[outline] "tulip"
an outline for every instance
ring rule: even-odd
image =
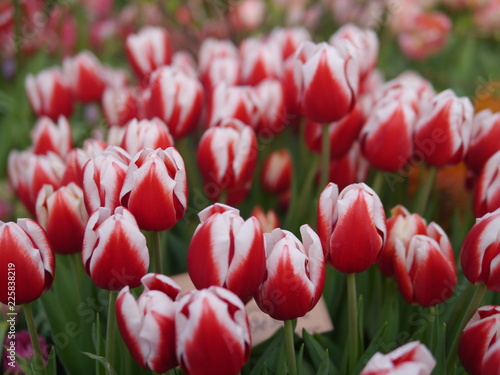
[[[72,182],[76,184],[81,188],[83,188],[83,168],[88,161],[96,157],[104,151],[108,145],[104,141],[95,139],[85,139],[82,149],[76,148],[72,149],[66,156],[66,169],[62,179],[61,186],[67,185]]]
[[[221,204],[216,204],[206,208],[199,213],[200,222],[189,245],[187,262],[189,275],[195,286],[199,289],[211,286],[219,286],[229,289],[245,302],[249,301],[263,280],[266,272],[264,242],[262,231],[259,222],[254,216],[245,221],[241,217],[237,209]]]
[[[169,128],[170,132],[175,139],[183,137],[192,131],[197,123],[201,114],[203,94],[203,88],[201,84],[197,79],[185,74],[179,69],[168,67],[163,67],[152,74],[149,86],[151,93],[147,106],[149,118],[158,117],[164,121]]]
[[[425,307],[437,305],[449,298],[452,294],[457,281],[457,276],[454,256],[451,244],[445,232],[433,222],[427,226],[427,231],[425,235],[418,234],[413,236],[407,248],[400,244],[396,246],[393,262],[395,274],[399,289],[404,299],[410,304],[415,303]]]
[[[181,219],[186,211],[188,190],[186,173],[183,159],[175,148],[170,147],[165,150],[159,149],[154,150],[146,149],[137,153],[129,165],[120,195],[120,203],[129,209],[135,217],[141,229],[159,232],[173,227],[175,223]]]
[[[138,152],[146,148],[155,150],[155,149],[159,148],[164,150],[174,145],[174,141],[170,133],[166,124],[161,120],[157,118],[150,120],[140,120],[134,119],[127,124],[121,142],[120,146],[131,155],[134,155]]]
[[[498,151],[500,151],[500,145],[495,140],[500,138],[500,112],[493,113],[488,109],[478,112],[474,117],[469,148],[465,157],[465,161],[468,167],[476,173],[480,173],[483,167],[489,158]]]
[[[284,68],[283,76],[281,81],[282,83],[287,112],[290,119],[300,119],[299,115],[301,114],[301,82],[296,82],[295,78],[295,58],[292,54],[284,63]]]
[[[476,217],[483,217],[486,213],[495,211],[498,208],[500,208],[500,190],[499,186],[500,182],[500,177],[498,173],[500,169],[500,150],[491,156],[484,166],[478,178],[474,189],[473,206],[473,210]]]
[[[245,84],[253,86],[267,79],[280,79],[283,66],[280,52],[274,44],[262,42],[256,38],[247,38],[240,45],[241,70],[242,82]]]
[[[108,87],[104,92],[102,98],[102,104],[103,112],[107,122],[108,126],[124,126],[131,120],[138,117],[139,111],[137,94],[132,88],[124,86],[126,87]]]
[[[360,143],[363,154],[373,167],[386,171],[395,172],[404,167],[408,162],[412,155],[413,149],[413,139],[414,127],[417,119],[416,114],[411,106],[411,102],[402,98],[398,100],[390,99],[379,101],[368,117],[360,135]]]
[[[283,131],[288,124],[289,120],[286,111],[286,104],[282,85],[278,80],[266,79],[260,83],[255,88],[259,112],[259,120],[255,128],[257,134],[262,138],[270,137]]]
[[[90,216],[85,229],[82,254],[82,260],[84,268],[95,284],[100,288],[111,290],[119,290],[126,286],[133,288],[139,286],[141,278],[146,274],[149,266],[149,255],[145,237],[140,230],[134,217],[128,210],[120,206],[113,210],[106,207],[100,207]]]
[[[386,227],[384,210],[378,195],[369,187],[363,183],[348,185],[339,195],[337,185],[329,183],[320,195],[318,206],[318,233],[321,240],[326,260],[336,269],[344,273],[358,273],[366,270],[377,260],[386,238]]]
[[[302,113],[309,119],[316,122],[325,123],[338,121],[352,110],[354,106],[358,89],[359,75],[358,61],[349,51],[352,47],[349,42],[339,43],[334,47],[324,43],[316,45],[306,40],[296,54],[296,78],[302,81]]]
[[[236,83],[239,79],[239,57],[237,48],[230,40],[217,40],[213,38],[206,38],[202,43],[199,50],[198,57],[199,64],[198,67],[201,81],[204,83],[205,87],[214,88],[218,82],[226,82],[230,85]],[[215,67],[215,65],[222,67],[232,66],[235,68],[225,71]]]
[[[413,341],[402,346],[387,354],[383,354],[379,352],[375,353],[368,362],[362,371],[360,375],[396,375],[400,374],[411,375],[430,375],[436,364],[436,362],[431,353],[426,346],[417,341]]]
[[[36,203],[37,221],[46,231],[48,239],[52,248],[55,253],[64,254],[76,253],[82,251],[83,237],[88,216],[84,203],[83,191],[75,183],[71,183],[67,186],[63,186],[56,190],[50,185],[44,185],[40,192]]]
[[[243,303],[234,293],[219,287],[212,287],[198,291],[192,291],[181,298],[178,303],[175,316],[177,357],[180,366],[187,375],[215,374],[220,375],[237,375],[249,358],[251,347],[251,340],[248,320]]]
[[[306,224],[300,227],[302,242],[297,239],[291,232],[280,229],[275,229],[270,233],[265,233],[265,242],[267,258],[266,264],[267,268],[267,274],[254,297],[260,309],[276,320],[291,320],[303,316],[313,308],[320,299],[324,287],[325,277],[325,262],[320,240],[317,234]]]
[[[478,219],[465,238],[461,250],[461,263],[463,272],[466,277],[471,283],[475,284],[484,283],[489,290],[500,292],[500,243],[499,239],[500,209],[488,214]]]
[[[8,172],[10,184],[26,208],[31,214],[35,215],[36,211],[36,200],[39,192],[44,184],[52,185],[55,189],[59,187],[65,170],[64,162],[55,154],[50,152],[46,155],[36,155],[29,151],[20,152],[15,150],[9,154],[8,161]]]
[[[421,114],[420,118],[416,124],[414,142],[415,152],[418,152],[425,162],[433,166],[440,167],[450,164],[456,164],[461,161],[467,152],[469,139],[473,116],[473,106],[468,98],[459,98],[450,90],[445,90],[434,97],[429,108]]]
[[[72,148],[73,144],[70,125],[68,121],[63,115],[58,118],[57,124],[47,117],[42,117],[38,119],[31,133],[31,137],[33,145],[33,154],[45,154],[52,152],[64,158]]]
[[[6,305],[12,301],[12,295],[15,300],[15,305],[27,304],[37,299],[50,288],[53,282],[55,269],[55,259],[45,232],[41,226],[31,219],[18,219],[17,223],[0,221],[0,265],[4,271],[0,283],[0,302]],[[15,285],[13,290],[9,277],[15,274]],[[14,294],[8,294],[14,290]]]
[[[271,209],[267,211],[267,213],[264,212],[261,206],[258,205],[254,207],[251,213],[251,216],[255,217],[258,221],[262,229],[262,233],[269,233],[273,230],[280,227],[279,219],[275,211]]]
[[[120,194],[130,161],[130,155],[124,150],[118,147],[113,146],[109,147],[99,155],[85,164],[83,171],[83,188],[85,200],[85,204],[89,213],[91,213],[99,207],[106,207],[113,210],[120,205]]]
[[[148,26],[143,28],[136,34],[129,35],[126,40],[126,48],[127,56],[132,67],[137,76],[140,80],[144,80],[148,79],[149,75],[158,68],[165,65],[169,65],[171,61],[172,51],[169,35],[165,28]]]
[[[28,75],[25,82],[25,87],[31,107],[36,116],[46,116],[56,121],[60,115],[68,117],[73,113],[73,99],[69,85],[63,73],[57,68],[52,68],[43,71],[34,76],[31,74]]]
[[[269,36],[269,43],[279,46],[283,60],[285,61],[288,57],[292,56],[299,47],[302,42],[311,40],[311,36],[305,27],[295,27],[293,28],[274,28]]]
[[[272,152],[265,160],[261,170],[261,183],[264,189],[274,194],[278,194],[287,190],[291,187],[292,171],[293,170],[292,159],[290,153],[287,149],[280,149]]]
[[[244,199],[250,187],[257,160],[257,142],[255,134],[251,127],[237,120],[230,119],[224,121],[218,126],[207,129],[200,140],[197,156],[198,165],[205,183],[205,192],[210,199],[218,200],[222,189],[228,192],[228,204],[235,205]]]
[[[163,275],[150,273],[144,276],[141,281],[145,288],[137,300],[130,291],[130,287],[126,286],[119,293],[116,303],[116,316],[119,329],[126,345],[136,362],[144,368],[159,373],[163,373],[177,366],[175,346],[175,314],[176,304],[175,300],[181,288],[171,279]]]
[[[172,61],[171,66],[182,71],[185,74],[194,78],[198,78],[197,66],[194,58],[192,54],[185,50],[181,50],[174,53],[172,57]]]
[[[100,62],[91,51],[84,51],[71,58],[65,58],[63,62],[63,67],[65,76],[67,79],[70,87],[75,98],[85,103],[96,101],[100,101],[105,87],[104,72]]]
[[[239,58],[225,57],[219,57],[211,63],[204,77],[203,83],[208,93],[208,100],[210,100],[212,91],[220,84],[224,84],[230,87],[233,86],[237,86],[240,82],[241,65]]]
[[[498,375],[498,370],[500,367],[500,340],[497,340],[488,350],[485,355],[483,359],[482,364],[481,375]]]
[[[346,155],[338,159],[335,159],[330,162],[329,181],[333,182],[338,185],[339,190],[342,190],[346,187],[351,184],[365,181],[368,177],[369,165],[367,161],[362,155],[358,144],[356,141]]]
[[[460,338],[458,349],[458,353],[460,361],[467,372],[471,375],[480,375],[485,374],[482,370],[483,360],[490,347],[494,344],[499,342],[500,330],[500,306],[490,305],[480,307],[467,324]],[[496,369],[498,374],[498,366]]]
[[[391,217],[387,221],[387,238],[377,263],[381,271],[385,276],[389,277],[394,275],[394,258],[398,247],[408,248],[413,237],[417,235],[427,235],[427,227],[425,219],[416,213],[412,214],[403,206],[398,205],[391,210]]]
[[[229,14],[231,23],[233,28],[238,31],[252,31],[257,29],[260,25],[264,19],[266,10],[266,3],[261,0],[244,0],[240,2],[229,8],[230,12]]]

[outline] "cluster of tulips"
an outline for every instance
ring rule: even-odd
[[[27,150],[10,152],[8,163],[9,183],[33,219],[24,218],[14,222],[0,222],[0,246],[2,274],[9,263],[16,266],[16,305],[32,303],[50,288],[56,276],[55,256],[77,256],[96,287],[111,291],[107,341],[115,324],[136,363],[159,374],[179,367],[187,374],[238,374],[249,359],[252,346],[245,304],[253,298],[261,310],[275,319],[284,321],[289,374],[298,374],[293,337],[293,321],[313,309],[323,294],[327,265],[347,275],[349,328],[346,373],[361,369],[361,374],[430,374],[437,365],[432,353],[420,341],[411,341],[389,353],[378,353],[362,364],[355,277],[376,264],[385,277],[394,277],[405,302],[426,307],[438,306],[452,296],[457,282],[457,260],[447,233],[439,224],[424,220],[426,206],[437,169],[465,161],[474,198],[473,209],[477,220],[461,246],[459,272],[478,287],[455,340],[449,347],[448,372],[455,370],[457,351],[463,367],[472,375],[500,374],[500,306],[479,306],[486,290],[500,293],[500,143],[500,114],[486,110],[475,115],[471,101],[448,90],[436,94],[430,82],[411,71],[385,83],[377,70],[378,38],[373,31],[346,24],[326,42],[314,43],[305,29],[277,29],[262,38],[247,38],[237,46],[226,40],[206,39],[195,58],[185,51],[174,52],[166,29],[151,26],[127,37],[124,48],[136,79],[133,86],[123,70],[106,67],[89,51],[65,59],[61,65],[27,77],[25,87],[31,108],[38,118],[32,132],[32,146]],[[186,225],[186,213],[197,212],[200,222],[189,242],[186,268],[197,290],[186,292],[164,273],[166,251],[161,247],[160,232]],[[379,194],[388,175],[422,163],[430,167],[414,214],[402,205],[394,206],[388,219]],[[70,118],[78,103],[99,102],[107,126],[75,147]],[[295,226],[281,229],[275,210],[266,215],[259,206],[246,221],[235,207],[253,198],[257,178],[266,194],[275,196],[286,223],[293,223],[297,217],[315,218],[300,227],[301,240],[294,234]],[[262,156],[262,148],[285,132],[297,132],[303,155],[317,153],[310,164],[291,156],[295,151],[284,147]],[[199,207],[187,194],[197,188],[214,204]],[[380,171],[371,188],[365,182],[371,167]],[[7,304],[7,279],[2,276],[0,302]],[[193,188],[194,172],[197,165],[204,184]],[[107,344],[106,357],[111,367],[114,362],[112,344]],[[310,196],[318,202],[306,207]],[[177,143],[186,146],[179,153]]]

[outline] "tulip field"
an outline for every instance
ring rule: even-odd
[[[132,0],[0,0],[0,347],[2,374],[67,375],[182,375],[500,375],[500,57],[500,0]]]

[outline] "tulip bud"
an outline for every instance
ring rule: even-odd
[[[68,121],[64,116],[60,116],[56,125],[52,120],[47,117],[42,117],[38,119],[31,133],[31,137],[33,144],[33,154],[45,154],[52,152],[64,158],[73,147],[73,143],[71,133],[71,129]]]
[[[399,289],[404,299],[410,304],[415,303],[425,307],[437,305],[449,298],[453,293],[457,280],[455,261],[452,246],[445,232],[436,223],[432,222],[427,227],[427,233],[423,235],[418,234],[412,237],[408,247],[404,247],[401,243],[396,246],[393,262],[395,274]]]
[[[291,320],[303,316],[313,308],[320,298],[324,287],[325,277],[325,262],[320,240],[317,234],[307,225],[303,225],[300,229],[302,239],[302,243],[289,231],[277,229],[265,234],[265,242],[267,258],[266,264],[267,270],[266,277],[255,295],[255,299],[260,309],[275,319],[282,320]]]
[[[64,58],[63,65],[64,73],[69,83],[69,85],[75,98],[85,103],[95,101],[100,101],[103,92],[105,87],[104,74],[103,68],[98,60],[92,52],[88,51],[84,51],[71,58]]]
[[[248,320],[244,305],[236,295],[228,290],[218,287],[209,287],[211,288],[191,292],[182,297],[178,303],[175,316],[177,357],[180,366],[185,373],[191,375],[199,375],[206,374],[208,368],[210,373],[234,375],[238,374],[243,366],[249,359],[251,347],[251,340]]]
[[[254,170],[256,166],[257,140],[252,128],[237,120],[230,119],[224,121],[218,126],[207,129],[201,139],[198,147],[197,160],[199,168],[205,183],[205,193],[210,199],[218,200],[221,190],[226,190],[228,194],[228,203],[234,206],[244,199],[250,187]]]
[[[386,228],[384,208],[377,194],[369,187],[363,183],[348,185],[339,195],[337,185],[329,183],[320,195],[318,206],[318,233],[321,239],[326,260],[336,269],[344,273],[357,273],[365,271],[377,260],[386,238]]]
[[[126,286],[119,293],[116,303],[116,315],[118,327],[126,345],[136,362],[144,368],[159,373],[163,373],[177,366],[175,346],[175,314],[176,304],[175,300],[181,288],[170,278],[163,275],[150,273],[142,277],[141,281],[145,288],[137,300],[130,291],[130,287]]]
[[[81,188],[83,188],[83,168],[88,161],[96,157],[104,151],[108,145],[103,141],[95,139],[86,139],[83,145],[83,149],[75,148],[70,151],[66,156],[66,169],[62,179],[61,186],[67,185],[72,182],[76,184]]]
[[[474,116],[469,148],[466,155],[465,160],[467,166],[475,172],[479,173],[490,157],[498,151],[500,151],[500,144],[494,140],[500,139],[500,112],[493,113],[488,108],[478,113]]]
[[[275,211],[271,209],[267,211],[267,213],[264,212],[261,206],[258,205],[254,207],[251,213],[251,216],[255,217],[258,221],[262,229],[262,233],[269,233],[273,230],[280,227],[279,219]]]
[[[289,57],[293,55],[298,48],[302,42],[311,40],[311,36],[305,27],[295,27],[293,28],[274,28],[269,36],[269,43],[279,46],[283,60],[285,60]]]
[[[28,211],[34,216],[36,212],[36,200],[39,192],[43,185],[47,184],[52,186],[57,189],[60,185],[65,169],[64,162],[55,154],[50,152],[46,155],[36,155],[29,151],[20,152],[15,150],[10,152],[8,159],[8,172],[10,184]]]
[[[362,371],[360,375],[396,375],[400,374],[413,375],[430,375],[436,364],[436,362],[431,353],[426,346],[417,341],[413,341],[402,346],[387,354],[383,354],[379,352],[375,353],[368,362]]]
[[[415,235],[427,235],[427,227],[425,219],[416,213],[412,214],[402,205],[398,205],[391,210],[392,217],[387,220],[387,238],[377,263],[381,271],[385,276],[389,277],[394,275],[394,258],[398,247],[408,248],[410,243]]]
[[[141,229],[153,231],[161,231],[170,229],[181,219],[186,211],[188,191],[186,173],[183,159],[175,148],[170,147],[165,150],[159,149],[154,150],[146,149],[137,153],[129,165],[120,195],[120,203],[129,209],[135,217]]]
[[[103,112],[107,122],[108,126],[124,126],[131,120],[139,116],[138,100],[137,98],[138,94],[132,88],[124,86],[125,87],[109,87],[103,92],[102,101]]]
[[[369,170],[369,164],[366,159],[362,156],[358,142],[355,142],[347,154],[338,159],[335,159],[330,162],[329,177],[329,181],[333,182],[338,185],[339,190],[342,190],[349,185],[354,183],[363,182],[367,179]]]
[[[274,44],[262,42],[256,38],[247,38],[240,44],[240,55],[242,71],[242,83],[253,86],[266,79],[279,79],[281,76],[283,68],[283,64],[280,52]]]
[[[63,186],[56,190],[50,185],[44,185],[40,192],[36,203],[37,221],[46,231],[48,239],[52,248],[55,253],[64,254],[76,253],[82,250],[84,230],[88,219],[88,215],[84,204],[83,191],[75,183],[71,183],[67,186]]]
[[[207,84],[210,80],[210,72],[214,63],[220,60],[225,60],[236,61],[239,65],[239,57],[237,48],[230,40],[219,40],[212,38],[207,38],[202,43],[199,50],[198,57],[199,64],[198,68],[201,80],[207,87]]]
[[[486,353],[489,353],[489,349],[494,344],[499,342],[500,332],[500,306],[490,305],[480,307],[467,324],[460,339],[458,347],[458,354],[460,361],[467,372],[471,375],[476,375],[489,374],[482,371],[482,366]],[[498,374],[498,366],[496,370]]]
[[[265,257],[264,242],[261,228],[257,218],[251,217],[245,221],[241,217],[238,210],[226,205],[216,204],[205,209],[199,213],[200,221],[191,241],[188,251],[188,270],[191,280],[198,289],[205,288],[214,285],[229,289],[245,302],[249,301],[263,280],[265,272]]]
[[[302,56],[302,58],[296,57],[296,79],[302,79],[302,113],[310,120],[321,123],[337,121],[353,110],[358,89],[359,75],[358,61],[349,51],[349,42],[343,43],[337,43],[336,47],[323,43],[317,45],[306,41],[302,45],[296,56]]]
[[[500,212],[498,208],[495,212],[489,213],[478,219],[465,238],[461,250],[461,262],[463,273],[470,282],[474,284],[484,283],[489,290],[500,292],[500,242],[499,238]]]
[[[171,134],[175,139],[185,136],[193,130],[199,119],[201,113],[203,97],[203,88],[201,84],[197,79],[187,75],[178,69],[168,67],[164,67],[154,72],[151,76],[149,87],[151,91],[151,95],[148,101],[148,110],[149,118],[157,116],[165,122],[169,128]]]
[[[25,82],[25,87],[31,107],[36,116],[46,116],[56,121],[60,115],[68,117],[73,113],[73,98],[67,80],[59,68],[52,68],[43,71],[34,76],[31,74],[28,75]]]
[[[169,35],[167,31],[160,27],[155,27],[149,26],[141,29],[138,33],[129,35],[126,40],[126,48],[127,56],[132,67],[137,76],[140,80],[144,80],[148,79],[149,75],[158,68],[165,65],[169,65],[171,61],[172,51]]]
[[[157,118],[150,120],[140,120],[134,119],[126,125],[122,140],[120,146],[131,155],[134,155],[138,152],[146,148],[155,150],[159,148],[164,150],[174,145],[174,141],[170,133],[166,124],[161,120]]]
[[[34,221],[30,219],[18,219],[17,224],[13,222],[4,223],[0,220],[0,265],[4,271],[0,281],[0,302],[6,305],[12,301],[9,292],[15,291],[15,304],[20,305],[32,302],[37,299],[51,287],[54,278],[55,264],[55,259],[44,230]],[[11,280],[8,276],[11,271],[15,273],[15,285],[13,290]]]
[[[441,167],[450,164],[456,164],[462,160],[467,151],[473,116],[473,106],[468,98],[459,98],[450,90],[446,90],[435,96],[431,103],[431,107],[421,114],[420,118],[416,124],[414,142],[415,152],[419,152],[421,158],[427,163],[434,166]]]
[[[122,207],[118,207],[114,210],[104,207],[100,207],[90,216],[85,230],[83,243],[82,258],[83,265],[87,273],[99,288],[111,290],[119,290],[126,286],[133,288],[139,286],[141,278],[146,274],[149,266],[149,255],[145,237],[140,230],[134,217],[130,212]]]
[[[283,131],[288,124],[285,99],[282,84],[278,80],[266,79],[260,83],[255,88],[255,92],[259,109],[259,120],[255,128],[257,134],[262,138],[268,138]]]
[[[91,213],[99,207],[106,207],[113,210],[120,205],[119,200],[120,193],[131,158],[127,152],[119,147],[114,146],[110,146],[98,156],[88,161],[85,165],[83,171],[83,188],[85,200],[85,204],[89,213]]]
[[[473,204],[473,210],[476,217],[481,217],[489,212],[493,212],[498,208],[500,208],[500,177],[499,173],[500,169],[500,150],[491,156],[484,166],[478,178],[474,189]]]
[[[288,149],[281,149],[271,153],[265,160],[261,170],[261,183],[264,189],[274,194],[278,194],[287,190],[291,187],[292,173],[293,168],[291,155]]]
[[[219,84],[224,84],[230,87],[238,85],[240,82],[240,76],[241,66],[239,58],[223,57],[219,57],[210,64],[203,81],[202,81],[207,91],[209,101],[211,98],[211,93]]]

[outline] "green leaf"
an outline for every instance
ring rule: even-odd
[[[379,329],[373,338],[368,347],[361,357],[356,366],[353,373],[357,374],[360,373],[370,358],[378,351],[380,351],[381,345],[383,342],[382,338],[388,325],[386,321]]]
[[[258,375],[262,373],[264,368],[270,367],[268,366],[277,362],[279,358],[281,349],[284,345],[284,332],[281,328],[267,346],[264,352],[260,355],[259,359],[252,367],[252,369],[249,375]]]
[[[46,371],[47,375],[56,375],[57,373],[57,366],[56,355],[57,357],[56,351],[54,346],[52,346],[49,354],[47,366],[46,367]]]
[[[277,364],[276,371],[276,375],[286,375],[288,374],[287,367],[287,358],[286,354],[285,345],[283,344],[282,343],[279,358]]]
[[[328,349],[325,350],[325,355],[321,364],[318,369],[317,374],[318,375],[328,375],[329,373],[329,366],[330,362],[328,353]]]
[[[116,375],[116,373],[106,358],[92,353],[86,352],[81,352],[85,355],[98,362],[103,365],[106,370],[106,373],[112,375]]]
[[[299,350],[297,357],[297,369],[298,373],[302,373],[303,356],[305,347],[304,343],[302,343]]]
[[[320,368],[322,364],[325,360],[329,362],[328,367],[328,374],[333,375],[338,374],[338,370],[335,367],[333,363],[328,356],[325,356],[325,348],[323,348],[321,344],[311,335],[303,328],[303,338],[305,346],[313,364],[315,368]]]

